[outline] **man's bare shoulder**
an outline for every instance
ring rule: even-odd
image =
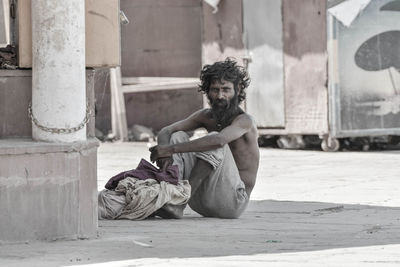
[[[210,116],[211,114],[211,109],[209,108],[204,108],[199,110],[195,113],[197,113],[202,116]]]
[[[256,125],[255,119],[249,114],[245,112],[239,115],[234,119],[232,123],[236,123],[240,125],[245,128],[252,129],[257,128]]]
[[[203,108],[193,113],[191,116],[194,119],[203,122],[206,120],[210,119],[212,117],[211,112],[212,111],[208,108]]]

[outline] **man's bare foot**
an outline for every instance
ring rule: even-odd
[[[185,209],[186,205],[187,204],[181,205],[173,205],[167,204],[165,205],[157,211],[156,210],[155,215],[165,219],[181,219],[183,216],[183,210]]]

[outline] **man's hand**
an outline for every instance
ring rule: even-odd
[[[164,170],[165,170],[170,166],[172,165],[173,161],[172,157],[168,157],[166,158],[161,158],[156,161],[157,166],[161,169]]]
[[[172,152],[171,151],[170,146],[164,145],[159,145],[152,147],[148,150],[151,152],[150,158],[151,162],[154,162],[159,160],[160,159],[165,158],[169,158],[172,156]]]

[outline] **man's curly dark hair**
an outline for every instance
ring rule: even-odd
[[[245,99],[246,95],[245,89],[250,85],[250,79],[247,72],[244,67],[239,66],[236,61],[231,58],[228,58],[224,61],[218,61],[211,65],[205,65],[202,70],[200,74],[200,79],[201,83],[199,86],[199,91],[207,95],[211,84],[215,81],[219,81],[223,80],[228,81],[233,83],[235,91],[238,96],[238,102],[239,104]]]

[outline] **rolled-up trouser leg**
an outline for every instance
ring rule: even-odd
[[[244,184],[240,177],[235,161],[228,145],[223,146],[225,147],[216,150],[196,153],[198,159],[207,161],[214,169],[210,176],[199,187],[199,188],[189,200],[189,206],[194,210],[204,216],[226,218],[238,218],[243,212],[247,206],[249,200],[245,188]]]
[[[210,217],[231,218],[238,218],[245,209],[248,203],[248,198],[243,181],[241,179],[235,161],[228,145],[226,145],[222,148],[205,152],[198,152],[178,153],[173,155],[173,164],[178,166],[180,172],[179,179],[188,179],[190,183],[190,174],[198,159],[203,160],[210,164],[214,170],[204,181],[199,187],[195,194],[190,197],[189,206],[195,211],[204,216]],[[181,143],[189,141],[188,135],[184,132],[180,131],[173,134],[170,139],[171,144]]]
[[[178,166],[179,172],[179,180],[188,180],[191,170],[196,162],[195,153],[179,153],[173,154],[172,158],[173,162],[172,164]],[[169,204],[167,204],[162,207],[162,212],[156,215],[167,218],[181,218],[183,215],[183,211],[187,204],[176,206]],[[170,138],[170,144],[174,144],[181,143],[189,141],[189,137],[184,131],[179,131],[172,134]]]
[[[177,165],[179,169],[179,180],[188,180],[191,172],[195,164],[196,160],[195,153],[193,152],[188,152],[186,153],[179,153],[173,154],[172,158],[173,160],[173,165]],[[190,141],[189,137],[186,132],[180,131],[179,131],[172,134],[170,140],[170,144],[174,144],[186,142]]]

